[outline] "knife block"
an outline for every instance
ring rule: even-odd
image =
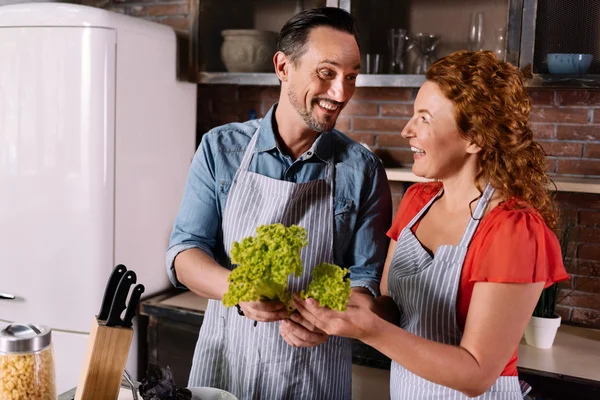
[[[117,400],[122,379],[133,335],[133,328],[101,325],[96,318],[94,318],[87,346],[83,365],[75,395],[75,400]]]

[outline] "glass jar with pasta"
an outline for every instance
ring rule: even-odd
[[[39,326],[28,324],[11,324],[0,331],[0,400],[22,400],[26,399],[47,400],[56,400],[55,368],[51,336],[51,329],[45,326]]]

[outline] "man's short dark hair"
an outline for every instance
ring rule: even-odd
[[[283,27],[280,32],[278,43],[278,50],[282,52],[288,56],[293,64],[296,64],[299,59],[307,50],[306,45],[310,33],[312,29],[323,26],[332,28],[339,31],[349,33],[355,37],[357,44],[359,43],[359,32],[355,18],[346,11],[337,7],[324,7],[305,10],[293,16]]]

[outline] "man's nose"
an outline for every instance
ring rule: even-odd
[[[333,100],[343,103],[347,102],[352,93],[349,89],[345,83],[343,78],[341,79],[336,79],[331,81],[331,84],[327,94]]]

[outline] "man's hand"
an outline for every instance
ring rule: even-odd
[[[279,301],[255,301],[251,302],[241,302],[239,305],[245,316],[255,321],[264,322],[272,322],[281,320],[288,317],[288,311],[283,303]]]
[[[314,347],[324,343],[328,340],[328,335],[319,330],[313,326],[311,331],[295,321],[303,318],[297,313],[295,313],[290,316],[291,320],[282,320],[280,323],[280,333],[284,340],[290,345],[294,347]]]

